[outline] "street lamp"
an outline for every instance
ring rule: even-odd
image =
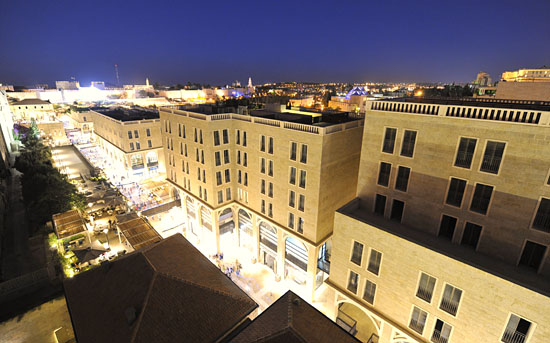
[[[109,243],[108,230],[107,228],[103,230],[103,231],[106,236],[106,243],[104,245],[105,249],[109,249],[110,244]]]

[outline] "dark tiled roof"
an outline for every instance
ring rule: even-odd
[[[312,306],[291,291],[288,291],[238,334],[232,341],[235,343],[268,342],[303,343],[303,342],[320,343],[332,343],[359,342],[356,338],[352,336]]]
[[[26,99],[13,103],[12,105],[18,106],[23,105],[50,105],[52,104],[48,101],[45,101],[40,99],[34,98],[28,98],[30,99]]]
[[[257,307],[256,303],[241,290],[181,235],[175,235],[153,245],[64,281],[65,293],[76,336],[79,343],[96,342],[213,342],[228,333]],[[135,320],[128,319],[134,312]]]

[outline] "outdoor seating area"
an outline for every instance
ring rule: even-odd
[[[117,228],[119,235],[121,234],[132,248],[136,250],[153,244],[162,240],[162,238],[150,224],[143,218],[134,213],[117,216]]]

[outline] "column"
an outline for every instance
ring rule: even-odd
[[[277,230],[277,238],[278,236],[277,245],[277,273],[276,273],[279,277],[280,279],[284,279],[285,275],[285,270],[284,272],[285,266],[285,242],[284,231],[276,226]]]
[[[217,211],[212,211],[212,229],[214,230],[215,236],[215,249],[217,253],[220,253],[220,239],[219,220],[219,215]]]
[[[317,257],[319,248],[314,246],[309,245],[306,243],[304,243],[308,249],[307,277],[306,286],[307,290],[307,294],[310,295],[312,303],[315,300],[315,288],[316,284],[317,262]]]

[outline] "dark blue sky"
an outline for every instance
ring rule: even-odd
[[[225,84],[237,79],[245,83],[250,75],[255,83],[282,81],[333,81],[352,82],[375,81],[419,81],[463,82],[472,80],[479,71],[488,71],[496,80],[504,70],[550,65],[550,0],[482,1],[423,1],[384,1],[348,0],[320,1],[283,0],[229,1],[150,0],[146,1],[26,0],[14,1],[2,0],[0,8],[0,82],[20,85],[69,79],[72,75],[85,84],[92,80],[114,81],[114,64],[118,62],[121,83],[143,82],[145,77],[162,83],[193,82]]]

